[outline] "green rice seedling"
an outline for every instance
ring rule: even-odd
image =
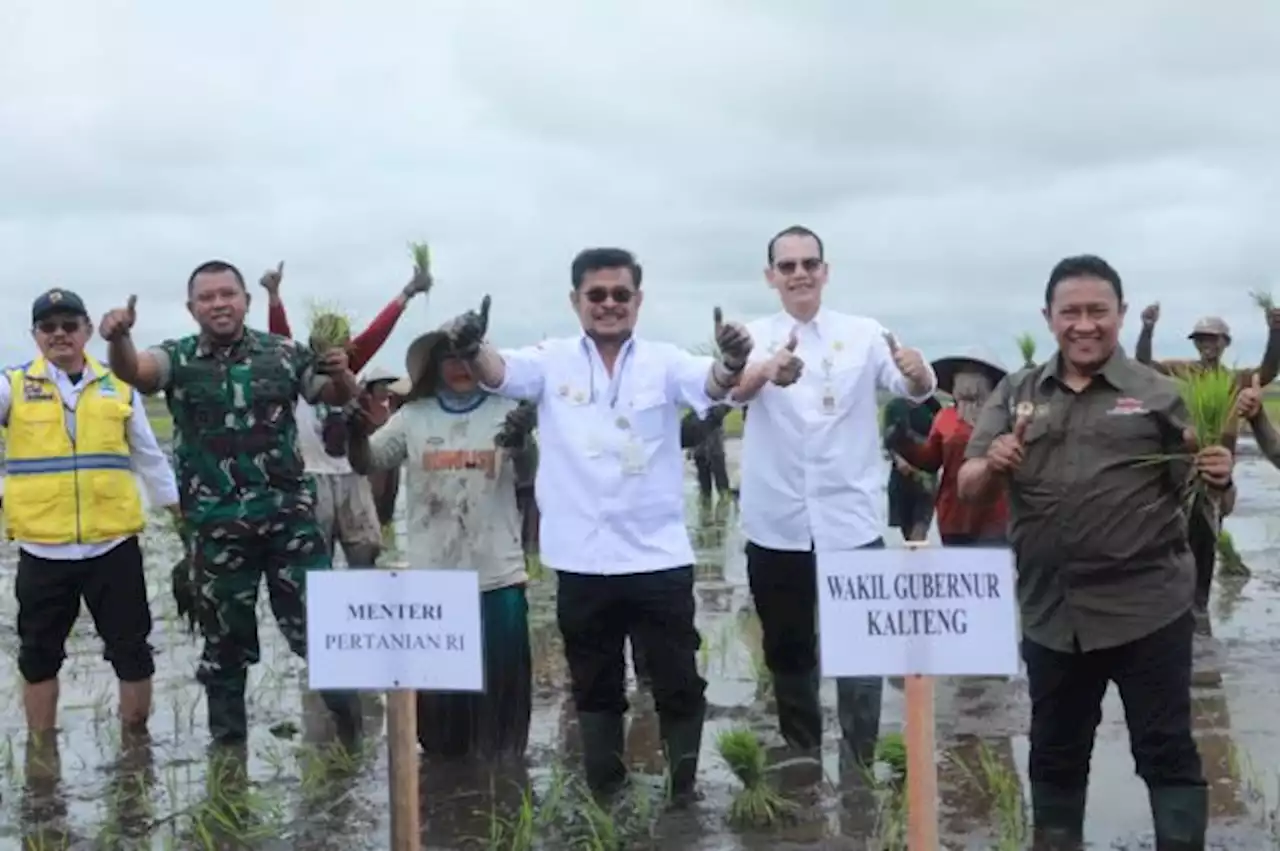
[[[430,273],[431,265],[431,257],[428,243],[424,242],[411,242],[409,246],[416,274]]]
[[[796,805],[776,792],[768,782],[765,751],[757,736],[748,729],[722,731],[717,740],[718,751],[733,773],[743,785],[743,789],[735,795],[728,814],[728,821],[735,826],[747,828],[771,828],[796,820]]]
[[[1222,575],[1237,577],[1251,577],[1251,571],[1243,561],[1234,543],[1234,539],[1228,530],[1224,529],[1219,532],[1217,539],[1217,550],[1220,561],[1220,570]]]
[[[1198,447],[1222,446],[1225,437],[1235,432],[1235,411],[1238,392],[1235,370],[1222,368],[1215,369],[1187,368],[1181,370],[1175,375],[1181,395],[1188,412],[1188,427],[1193,431]],[[1139,465],[1156,464],[1178,461],[1191,462],[1195,456],[1190,452],[1145,455],[1134,460]],[[1189,474],[1187,499],[1189,504],[1198,498],[1210,496],[1194,467]]]
[[[1273,297],[1270,291],[1250,291],[1250,297],[1258,307],[1265,311],[1269,311],[1275,309],[1276,305]]]
[[[907,750],[904,736],[899,732],[883,734],[877,741],[874,753],[874,760],[878,763],[883,763],[889,767],[895,782],[899,782],[905,778],[907,773]]]
[[[335,304],[319,302],[313,302],[309,309],[310,340],[313,347],[320,353],[336,348],[345,347],[351,340],[351,318],[344,310]]]
[[[1036,343],[1034,337],[1029,333],[1024,333],[1016,336],[1016,342],[1025,367],[1031,367],[1035,365]]]

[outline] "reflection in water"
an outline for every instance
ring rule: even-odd
[[[521,761],[483,762],[467,759],[463,760],[424,760],[420,776],[423,814],[422,821],[422,836],[425,849],[455,849],[469,847],[504,847],[502,837],[510,835],[521,814],[529,781],[527,766]]]
[[[646,692],[640,692],[633,695],[630,700],[629,726],[627,732],[625,750],[626,763],[632,770],[648,774],[662,774],[665,770],[665,762],[659,727],[659,723],[652,696]]]
[[[1249,583],[1249,577],[1233,576],[1225,576],[1219,573],[1217,585],[1213,598],[1215,619],[1222,622],[1230,621],[1233,617],[1237,608],[1244,596],[1244,589]]]
[[[72,839],[67,822],[67,806],[61,787],[61,761],[56,733],[46,735],[28,734],[25,756],[25,780],[20,815],[24,847],[39,849],[65,849],[71,847]]]
[[[106,795],[107,818],[98,840],[99,848],[131,848],[149,835],[153,816],[151,794],[156,784],[152,743],[149,732],[125,729],[122,734],[119,759],[112,768]]]
[[[1193,722],[1205,777],[1209,787],[1210,818],[1237,818],[1248,813],[1248,788],[1256,779],[1249,776],[1252,770],[1245,760],[1241,759],[1231,738],[1229,709],[1224,691],[1220,688],[1193,690],[1192,701]]]

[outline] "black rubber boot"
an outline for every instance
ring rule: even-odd
[[[675,806],[685,805],[695,798],[695,790],[704,725],[705,707],[695,715],[683,717],[672,717],[668,715],[659,715],[660,735],[665,753],[670,780],[668,792],[671,803]]]
[[[841,729],[843,746],[865,767],[869,767],[874,763],[876,746],[879,736],[884,683],[883,678],[856,677],[837,679],[837,712]]]
[[[625,785],[627,778],[627,770],[623,760],[625,745],[624,717],[620,714],[606,713],[579,713],[578,717],[587,785],[592,793],[601,797],[613,795]]]
[[[773,679],[773,688],[777,710],[779,731],[785,742],[792,748],[806,751],[822,746],[822,717],[819,696],[819,681],[816,674],[774,674]]]
[[[1155,831],[1156,851],[1203,851],[1205,847],[1208,816],[1208,794],[1206,786],[1151,787],[1149,795]]]
[[[1033,783],[1031,788],[1033,829],[1033,851],[1078,851],[1082,846],[1087,793],[1085,789],[1066,789],[1042,783]]]
[[[247,717],[245,693],[245,674],[235,677],[210,681],[205,684],[209,730],[212,741],[219,745],[235,745],[245,742],[247,738]]]
[[[333,716],[339,742],[347,748],[359,741],[362,731],[362,711],[358,693],[353,691],[324,691],[320,693],[322,701]]]

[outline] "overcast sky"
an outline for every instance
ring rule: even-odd
[[[29,354],[29,301],[50,284],[79,291],[96,315],[136,292],[143,344],[193,330],[183,305],[187,272],[205,258],[227,258],[253,277],[284,258],[286,302],[299,329],[313,300],[338,300],[362,323],[409,277],[408,240],[430,240],[439,282],[427,305],[415,303],[377,362],[396,369],[412,336],[493,294],[493,336],[501,343],[522,343],[576,329],[567,302],[569,261],[579,248],[610,243],[635,250],[646,269],[642,332],[689,345],[709,339],[714,304],[732,317],[751,318],[777,309],[762,276],[766,238],[785,225],[802,222],[825,236],[831,268],[830,305],[876,317],[931,357],[979,343],[1015,360],[1014,334],[1031,330],[1050,349],[1039,311],[1047,272],[1066,253],[1100,252],[1121,271],[1133,310],[1125,339],[1132,345],[1141,306],[1159,298],[1164,309],[1157,354],[1189,355],[1185,334],[1198,314],[1220,313],[1236,328],[1236,357],[1257,359],[1266,329],[1247,291],[1279,284],[1280,2],[1232,0],[1229,15],[1190,0],[1079,4],[698,0],[615,4],[588,0],[263,3],[235,0],[204,6],[155,0],[4,0],[0,5],[0,309],[7,322],[0,357],[11,363]],[[252,322],[265,327],[265,297],[252,306]]]

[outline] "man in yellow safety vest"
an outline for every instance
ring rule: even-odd
[[[24,681],[24,704],[29,732],[40,735],[56,728],[59,671],[65,659],[65,644],[84,600],[119,681],[119,712],[126,731],[144,729],[150,712],[154,660],[149,640],[152,624],[138,535],[146,525],[136,474],[143,480],[152,504],[176,510],[178,498],[175,476],[150,427],[140,394],[83,350],[94,330],[81,298],[66,289],[52,289],[37,298],[32,308],[33,336],[41,355],[25,365],[8,369],[0,386],[0,421],[8,430],[3,500],[7,536],[19,545],[16,585],[20,647],[18,665]]]

